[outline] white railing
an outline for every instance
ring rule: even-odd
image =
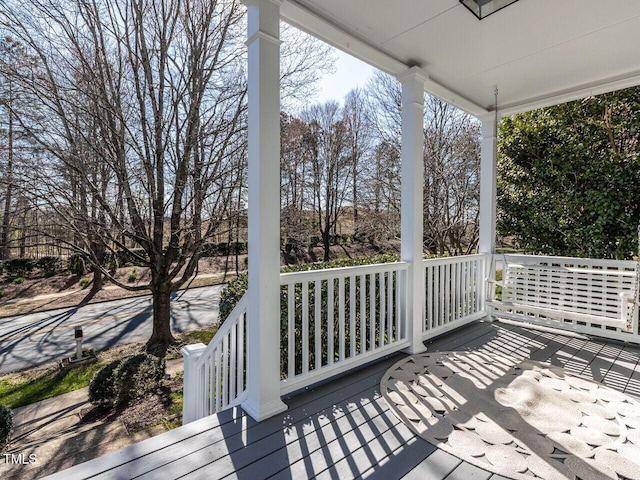
[[[379,264],[281,274],[280,305],[281,394],[285,395],[411,346],[406,334],[407,288],[409,264],[405,262]],[[182,351],[185,362],[185,379],[183,423],[188,422],[240,404],[246,396],[246,358],[247,298],[245,294],[207,347],[201,344],[187,346]],[[485,316],[484,303],[484,266],[487,256],[474,255],[426,260],[417,266],[424,271],[423,335],[426,339]]]
[[[429,338],[486,316],[484,305],[484,267],[488,257],[484,255],[470,255],[468,256],[452,257],[423,260],[425,291],[423,307],[423,338]]]
[[[633,308],[634,296],[638,292],[635,284],[637,263],[632,261],[607,260],[510,254],[496,256],[494,271],[501,273],[502,281],[496,281],[491,304],[494,316],[540,324],[616,339],[638,342],[638,311]]]
[[[245,339],[248,296],[246,292],[215,335],[207,347],[201,344],[185,347],[182,352],[185,361],[183,415],[183,424],[240,404],[244,400],[246,391],[246,343]]]
[[[286,394],[409,346],[401,321],[405,307],[405,296],[403,291],[408,264],[402,262],[281,274],[281,357],[282,393]]]

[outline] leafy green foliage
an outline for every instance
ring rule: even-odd
[[[85,277],[79,281],[79,283],[82,288],[86,288],[91,282],[91,281],[89,278]]]
[[[11,259],[4,262],[4,267],[8,275],[12,277],[26,277],[32,272],[35,267],[35,263],[32,259],[26,258],[14,258],[16,259]]]
[[[200,256],[203,258],[207,257],[222,256],[236,254],[247,254],[247,242],[221,242],[219,243],[204,243],[201,248]]]
[[[85,273],[86,269],[86,262],[84,257],[80,254],[74,254],[68,257],[67,264],[67,268],[72,274],[77,275],[81,275]]]
[[[522,250],[533,253],[602,258],[630,258],[637,250],[637,228],[640,217],[640,87],[625,90],[505,118],[501,124],[498,167],[498,232],[504,236],[514,236],[516,244]]]
[[[0,405],[0,452],[4,451],[8,445],[10,439],[13,426],[13,418],[12,411],[4,405]]]
[[[238,275],[235,279],[229,282],[222,290],[220,294],[219,311],[220,325],[224,322],[235,306],[240,300],[248,288],[248,273],[243,273]]]
[[[165,373],[165,360],[148,354],[139,354],[122,360],[122,361],[114,372],[115,380],[114,384],[116,393],[115,400],[116,405],[123,405],[152,391],[156,390]]]
[[[14,285],[15,284],[18,285],[24,283],[25,279],[24,277],[18,277],[13,280]]]
[[[44,276],[49,277],[55,275],[61,268],[61,262],[60,257],[56,256],[44,256],[36,261],[35,266],[42,272]]]
[[[124,405],[137,398],[157,389],[165,373],[165,360],[152,355],[144,354],[139,354],[122,359],[116,360],[104,366],[94,375],[89,386],[89,401],[96,406],[109,408]]]
[[[283,273],[296,272],[394,262],[399,260],[398,254],[383,254],[364,257],[333,260],[326,262],[299,265],[282,269]],[[369,315],[360,322],[361,307],[360,302],[361,283],[357,281],[351,290],[350,278],[344,279],[345,307],[350,309],[351,303],[355,301],[356,327],[355,334],[368,348],[371,340],[371,328]],[[329,329],[326,321],[329,308],[327,296],[330,281],[324,280],[320,282],[321,297],[320,308],[320,338],[322,358],[316,360],[314,351],[309,351],[309,361],[313,369],[317,361],[326,366],[330,354],[328,350]],[[248,276],[244,273],[228,284],[221,293],[220,305],[219,309],[221,322],[224,322],[248,287]],[[281,376],[285,379],[288,374],[288,342],[289,331],[287,311],[289,295],[288,286],[282,286],[280,291],[281,315],[280,324],[281,334]],[[301,285],[296,285],[293,295],[295,325],[293,326],[295,350],[297,354],[295,360],[294,372],[299,373],[302,369],[302,352],[301,343],[303,294]],[[369,295],[365,295],[367,304],[365,307],[367,311],[372,308],[377,311],[380,306],[380,291],[376,288],[376,294],[372,300]],[[309,345],[315,344],[315,316],[310,306],[309,319]],[[338,333],[339,325],[335,321],[333,336],[338,339],[341,334],[345,336],[346,349],[350,350],[351,344],[350,331]],[[380,332],[377,324],[373,333],[373,340],[377,342],[388,332]],[[308,290],[309,306],[315,305],[315,290]],[[338,295],[334,295],[332,308],[337,316],[339,302]],[[371,279],[367,276],[363,287],[369,292]],[[339,355],[339,342],[335,341],[333,355]],[[363,321],[368,333],[360,331]],[[397,287],[395,279],[392,284],[394,291]],[[334,291],[337,291],[338,284],[334,282]],[[355,296],[351,298],[352,290]],[[358,347],[356,342],[356,352]]]
[[[338,268],[363,265],[394,262],[399,261],[399,254],[387,253],[363,257],[344,258],[322,262],[297,265],[284,268],[280,271],[283,273],[318,270],[332,268]],[[248,274],[244,273],[239,275],[233,280],[229,282],[225,288],[221,290],[219,305],[219,311],[220,325],[224,322],[235,306],[240,300],[248,288]]]
[[[115,372],[122,360],[118,359],[111,362],[105,365],[95,373],[89,385],[88,397],[91,404],[98,407],[112,407],[115,403],[116,396],[115,381]]]

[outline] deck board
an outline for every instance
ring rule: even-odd
[[[448,475],[445,480],[487,480],[491,477],[492,473],[488,472],[466,462],[460,462],[462,463]]]
[[[405,356],[399,353],[355,372],[284,399],[290,409],[282,414],[260,423],[254,421],[238,408],[209,417],[50,477],[67,480],[86,478],[130,479],[134,478],[243,479],[265,478],[288,479],[312,478],[341,479],[346,478],[455,480],[460,479],[499,480],[503,478],[460,460],[416,436],[390,411],[380,393],[380,379],[389,367]],[[530,329],[511,324],[479,322],[430,340],[427,344],[428,351],[474,351],[507,355],[523,359],[528,358],[564,367],[567,371],[600,381],[613,388],[636,396],[640,395],[640,351],[639,347],[616,342],[605,343],[579,335],[566,335],[543,329]]]
[[[440,480],[445,478],[459,466],[462,462],[460,459],[442,450],[436,449],[434,452],[427,456],[414,468],[404,477],[404,480],[418,480],[433,479]]]

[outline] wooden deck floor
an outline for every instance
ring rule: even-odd
[[[239,409],[223,412],[49,477],[67,480],[86,478],[123,479],[143,478],[168,480],[181,478],[196,479],[236,478],[241,479],[302,479],[306,478],[339,479],[354,478],[460,480],[499,480],[503,478],[464,462],[417,437],[390,412],[379,390],[380,379],[386,370],[402,356],[398,355],[286,400],[289,408],[285,413],[258,424]],[[508,324],[483,322],[473,324],[428,343],[428,351],[471,350],[497,353],[549,362],[634,396],[640,396],[640,349],[636,346],[568,336],[549,331],[533,330]]]

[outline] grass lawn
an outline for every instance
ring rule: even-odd
[[[12,409],[76,390],[88,385],[93,375],[107,362],[101,362],[77,367],[66,371],[61,370],[56,367],[7,375],[0,377],[0,403]]]

